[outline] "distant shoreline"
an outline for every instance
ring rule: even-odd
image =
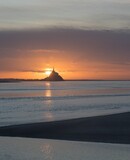
[[[10,83],[25,82],[33,82],[37,81],[50,82],[59,82],[74,81],[130,81],[130,80],[110,80],[96,79],[67,79],[63,81],[47,81],[43,79],[0,79],[0,83]]]
[[[41,138],[50,139],[66,140],[77,141],[99,142],[110,143],[130,144],[130,112],[126,112],[128,113],[121,113],[109,115],[90,117],[84,118],[80,118],[68,120],[64,120],[51,122],[46,122],[27,124],[16,125],[10,126],[0,127],[0,136],[19,137]]]

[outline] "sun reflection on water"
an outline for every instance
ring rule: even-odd
[[[51,90],[46,90],[45,95],[47,97],[51,97],[52,95],[52,94]]]
[[[48,121],[53,121],[54,119],[54,117],[51,111],[49,111],[44,114],[44,115]]]
[[[50,87],[51,85],[51,83],[49,82],[46,82],[45,84],[47,88],[47,86]]]
[[[46,85],[45,96],[47,97],[51,97],[52,96],[51,83],[50,82],[46,82],[45,85]]]
[[[41,150],[44,155],[44,158],[47,160],[52,160],[53,158],[53,146],[51,144],[47,143],[46,143],[41,146]]]
[[[51,109],[53,106],[52,101],[52,97],[51,99],[52,95],[51,84],[50,82],[46,82],[45,85],[46,85],[45,96],[47,98],[46,103],[48,107],[48,109],[45,113],[44,111],[44,118],[45,116],[47,120],[50,121],[54,120],[54,117],[52,113]]]

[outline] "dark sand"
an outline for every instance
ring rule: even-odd
[[[118,114],[109,115],[92,117],[84,118],[80,118],[76,119],[59,121],[38,123],[28,124],[16,125],[4,127],[0,127],[0,136],[22,137],[38,138],[53,139],[65,140],[84,141],[96,142],[115,143],[119,143],[130,144],[130,112]]]

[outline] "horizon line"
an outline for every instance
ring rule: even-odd
[[[130,81],[130,79],[64,79],[64,81]],[[44,79],[31,79],[17,78],[0,78],[0,82],[9,81],[7,82],[12,81],[44,81]]]

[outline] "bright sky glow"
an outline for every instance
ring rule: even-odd
[[[51,73],[51,71],[50,70],[46,70],[45,73],[48,77]]]

